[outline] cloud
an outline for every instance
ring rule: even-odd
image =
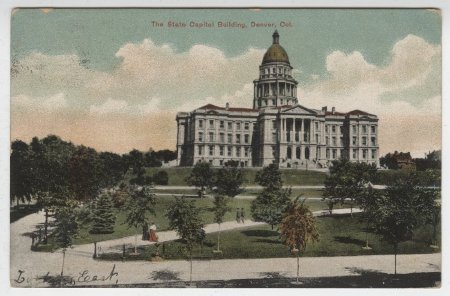
[[[90,107],[90,113],[92,114],[96,114],[101,115],[115,113],[121,113],[125,112],[128,107],[128,103],[126,101],[122,100],[114,100],[108,97],[107,101],[100,105],[94,105]]]
[[[428,43],[421,38],[413,35],[408,35],[393,46],[389,57],[383,65],[370,64],[358,50],[347,54],[341,51],[335,51],[329,54],[326,59],[327,74],[319,79],[314,80],[308,85],[299,90],[300,103],[318,108],[322,106],[335,106],[337,110],[348,111],[354,109],[361,109],[378,115],[380,122],[380,141],[381,152],[385,153],[396,150],[413,151],[419,151],[439,149],[441,145],[441,50],[440,46]]]
[[[52,112],[60,110],[67,108],[67,101],[63,93],[58,93],[48,97],[31,97],[27,95],[20,95],[12,97],[11,101],[13,108],[18,108],[24,110],[31,110],[43,112]]]

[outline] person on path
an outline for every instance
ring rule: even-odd
[[[240,215],[240,219],[243,224],[244,222],[244,208],[241,208]]]
[[[236,208],[236,219],[237,223],[240,223],[241,219],[241,215],[240,210],[239,208]]]
[[[154,242],[158,242],[158,236],[156,232],[157,230],[157,228],[153,221],[152,220],[149,230],[149,241]]]

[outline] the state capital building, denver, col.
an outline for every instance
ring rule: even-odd
[[[259,79],[254,81],[254,89],[253,108],[232,107],[227,104],[223,107],[209,104],[189,112],[178,112],[177,117],[177,166],[191,166],[198,162],[208,162],[215,166],[221,166],[230,160],[238,161],[242,167],[261,167],[274,163],[283,168],[323,168],[329,166],[332,160],[344,158],[357,162],[375,163],[378,167],[378,116],[359,110],[355,110],[345,113],[336,111],[334,107],[329,110],[326,106],[319,110],[305,107],[297,103],[297,82],[292,76],[292,70],[287,53],[279,43],[279,35],[276,30],[273,35],[273,43],[264,55],[259,71]]]

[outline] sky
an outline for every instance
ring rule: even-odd
[[[410,152],[416,157],[422,157],[426,152],[441,148],[441,17],[438,10],[414,9],[15,9],[11,17],[11,139],[30,141],[32,137],[54,134],[74,143],[87,145],[102,151],[125,153],[133,149],[176,149],[176,112],[189,111],[208,103],[223,106],[228,102],[235,107],[251,107],[253,98],[253,80],[258,77],[258,69],[265,51],[271,45],[273,32],[276,28],[280,35],[280,43],[288,53],[295,77],[299,81],[298,92],[299,103],[310,108],[333,107],[342,112],[358,109],[378,115],[380,154],[396,151]],[[218,22],[240,24],[236,27],[218,28]],[[187,27],[168,27],[169,22],[185,23]],[[214,27],[199,27],[212,22]],[[252,22],[266,26],[252,27]],[[162,23],[163,27],[155,26],[154,22]]]

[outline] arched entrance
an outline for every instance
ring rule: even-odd
[[[308,159],[309,161],[310,157],[310,151],[309,147],[306,147],[305,150],[305,159]]]

